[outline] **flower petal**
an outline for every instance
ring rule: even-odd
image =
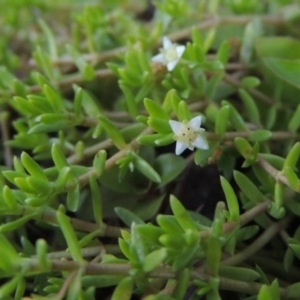
[[[182,123],[177,121],[171,120],[169,120],[169,124],[172,129],[172,131],[176,134],[178,134],[180,130],[183,125]]]
[[[164,36],[166,37],[163,37],[163,47],[164,49],[168,49],[172,47],[173,45],[173,44],[168,37]]]
[[[187,147],[188,149],[188,145],[182,142],[178,141],[176,143],[176,149],[175,151],[176,155],[180,155]]]
[[[200,149],[204,149],[205,150],[209,149],[208,143],[207,142],[204,138],[199,135],[198,135],[194,142],[193,143],[194,146]]]
[[[202,118],[201,116],[196,116],[198,117],[195,117],[189,121],[189,126],[191,126],[194,130],[198,130],[200,128],[201,124]]]
[[[185,50],[185,46],[181,45],[176,47],[176,52],[178,56],[179,59],[183,54]]]
[[[164,55],[160,53],[160,54],[157,55],[152,58],[151,61],[160,63],[165,64],[165,60]]]
[[[172,71],[174,69],[178,62],[178,60],[174,60],[176,61],[172,61],[167,63],[167,67],[168,71]]]

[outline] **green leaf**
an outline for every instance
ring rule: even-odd
[[[255,203],[257,203],[265,201],[265,197],[257,187],[253,183],[249,178],[242,173],[237,171],[234,171],[234,177],[239,187],[245,195],[247,197],[252,201]]]
[[[224,105],[218,112],[216,119],[215,128],[215,133],[218,134],[222,136],[226,131],[228,123],[230,112],[230,106],[226,105]]]
[[[99,102],[96,102],[96,101],[89,92],[88,92],[84,90],[82,92],[82,101],[81,99],[82,106],[84,110],[87,115],[93,118],[97,118],[100,114],[101,116],[101,110],[99,106]]]
[[[298,105],[290,120],[288,124],[288,130],[292,132],[296,132],[299,129],[300,125],[300,104],[298,104]]]
[[[269,140],[272,136],[272,132],[268,130],[255,130],[257,131],[252,131],[249,137],[249,140],[253,142],[261,142]]]
[[[137,138],[137,142],[143,145],[148,146],[156,146],[156,144],[155,142],[157,139],[165,137],[165,134],[153,134],[149,135],[142,135]],[[173,137],[173,134],[172,135]]]
[[[170,118],[168,114],[161,106],[152,100],[147,98],[145,98],[144,101],[144,105],[150,116],[154,118],[161,119],[169,121]]]
[[[300,282],[292,284],[287,287],[287,295],[290,299],[291,298],[299,299],[300,295]]]
[[[150,242],[148,243],[157,244],[158,246],[159,242],[159,239],[164,232],[160,227],[152,225],[153,224],[147,223],[149,224],[139,224],[139,226],[137,226],[137,230],[142,238],[143,238]]]
[[[80,87],[74,84],[73,86],[74,92],[75,90],[74,107],[74,111],[76,118],[80,118],[80,117],[82,114],[82,107],[83,93],[83,89]]]
[[[288,273],[294,262],[294,257],[295,257],[293,252],[292,250],[288,248],[285,253],[283,261],[284,269],[287,273]]]
[[[159,175],[148,162],[136,154],[132,152],[133,158],[134,156],[133,163],[134,165],[137,170],[138,170],[149,179],[154,182],[159,183],[161,183],[161,179]]]
[[[149,118],[147,124],[155,131],[161,134],[168,134],[172,131],[168,121],[161,119],[150,117]]]
[[[32,188],[41,194],[45,195],[49,193],[52,187],[51,183],[47,181],[42,180],[36,177],[28,177],[27,176],[26,181],[28,184],[28,186]]]
[[[247,159],[252,152],[252,147],[249,142],[245,139],[244,138],[237,137],[234,142],[238,150],[242,155],[243,157]]]
[[[167,250],[164,248],[160,248],[162,249],[155,250],[148,254],[147,254],[143,263],[143,271],[147,273],[148,272],[150,272],[154,270],[162,264],[167,257]]]
[[[93,175],[89,177],[89,183],[91,191],[92,202],[93,208],[93,212],[96,223],[100,227],[103,223],[102,219],[103,215],[102,201],[101,192],[95,176],[94,177]]]
[[[250,94],[243,89],[239,89],[239,94],[243,102],[249,118],[249,120],[255,124],[260,125],[260,116],[258,108],[254,100]]]
[[[61,171],[64,167],[68,167],[69,165],[66,158],[61,149],[56,143],[54,143],[51,150],[52,158],[56,167],[59,170],[57,171]]]
[[[38,124],[33,126],[28,132],[28,134],[37,134],[42,133],[55,132],[68,128],[72,126],[72,122],[68,121],[62,121],[52,124]]]
[[[257,234],[259,232],[260,228],[258,225],[249,225],[251,226],[247,226],[240,229],[239,230],[237,234],[237,237],[238,241],[242,241],[247,240],[251,238]]]
[[[180,272],[178,277],[176,286],[172,293],[172,295],[175,299],[182,300],[184,299],[185,295],[189,285],[190,274],[190,270],[187,268]]]
[[[0,225],[0,233],[12,231],[17,229],[23,226],[30,220],[35,218],[37,214],[37,212],[35,212],[30,214],[19,218],[14,221]]]
[[[111,300],[121,300],[119,299],[126,300],[130,300],[132,296],[134,286],[134,282],[132,278],[130,277],[125,277],[120,281],[115,289],[111,298]]]
[[[69,54],[72,58],[77,67],[82,75],[83,79],[88,81],[93,79],[95,75],[95,71],[92,65],[87,63],[84,59],[81,53],[73,46],[69,44],[66,47]]]
[[[170,203],[172,211],[177,221],[181,227],[184,231],[191,230],[198,232],[198,229],[195,223],[188,213],[184,207],[177,198],[172,195],[170,195]]]
[[[222,106],[229,105],[231,109],[230,110],[230,120],[232,124],[232,125],[236,130],[241,131],[246,131],[248,130],[246,125],[243,119],[236,109],[235,109],[233,105],[232,105],[227,101],[222,101]]]
[[[18,284],[15,292],[14,299],[22,299],[24,296],[26,289],[26,280],[23,278],[21,278]]]
[[[71,168],[66,166],[67,167],[63,167],[59,172],[58,178],[57,179],[55,183],[55,190],[59,192],[64,190],[67,183],[70,178],[70,176]]]
[[[81,249],[74,231],[70,222],[70,218],[65,215],[62,211],[58,210],[56,213],[57,220],[60,227],[62,231],[70,252],[74,261],[81,263],[85,262],[84,261],[81,255]]]
[[[3,188],[3,196],[6,203],[8,207],[12,209],[16,209],[17,207],[17,198],[12,190],[6,185]]]
[[[286,158],[283,168],[284,169],[288,167],[292,169],[294,169],[298,161],[300,153],[300,142],[296,142],[298,143],[295,143],[291,150],[289,152]]]
[[[13,99],[13,100],[11,103],[14,109],[18,111],[20,114],[25,115],[27,114],[35,116],[40,114],[41,112],[41,110],[37,107],[35,106],[27,100],[21,97],[17,96],[16,95]]]
[[[137,117],[138,113],[138,107],[136,101],[136,100],[130,88],[128,88],[124,82],[125,81],[119,80],[119,85],[125,97],[125,101],[127,108],[128,112],[132,118],[133,118]]]
[[[15,289],[16,289],[18,284],[19,284],[20,280],[22,280],[23,274],[21,273],[17,273],[11,280],[3,284],[0,288],[0,299],[8,299],[7,297],[11,294],[12,294]]]
[[[95,156],[93,162],[93,167],[95,171],[96,171],[98,176],[101,176],[105,169],[106,160],[107,156],[107,152],[104,150],[100,150]]]
[[[163,135],[162,137],[158,137],[155,141],[155,147],[156,145],[159,146],[165,146],[170,144],[174,142],[174,133],[169,133],[171,134]]]
[[[171,96],[171,102],[174,113],[175,111],[176,116],[178,116],[178,104],[179,104],[181,100],[177,94],[176,90],[170,90]]]
[[[43,86],[43,90],[54,111],[55,112],[61,113],[65,111],[63,100],[57,91],[56,91],[50,86],[46,84]]]
[[[217,60],[221,62],[225,65],[227,64],[230,54],[230,44],[228,40],[226,40],[222,42],[218,49],[217,56]]]
[[[243,77],[241,81],[240,86],[241,88],[246,89],[254,88],[260,85],[261,82],[259,78],[252,76],[245,76],[247,77]]]
[[[36,192],[35,188],[30,185],[26,179],[27,178],[20,177],[18,177],[14,179],[14,184],[18,187],[23,191],[30,194],[36,194],[37,190]]]
[[[170,182],[178,176],[184,170],[186,166],[186,162],[184,158],[181,157],[174,154],[163,154],[158,157],[155,161],[153,166],[160,176],[161,180],[160,186],[163,186]]]
[[[45,240],[41,239],[39,239],[36,243],[36,250],[39,267],[44,271],[47,272],[51,270],[51,262],[47,257],[47,244]]]
[[[42,168],[25,152],[22,152],[21,157],[21,161],[23,165],[29,173],[30,175],[39,179],[47,182],[48,181],[47,177],[44,172]]]
[[[115,207],[115,209],[114,209],[119,218],[129,227],[131,227],[132,223],[139,224],[145,224],[145,222],[137,216],[137,215],[126,209],[121,207]]]
[[[50,56],[45,53],[40,46],[37,46],[35,51],[33,52],[33,56],[35,61],[37,65],[41,68],[48,78],[53,79],[53,71],[51,63],[51,59]],[[39,74],[39,79],[43,78],[41,76],[43,75]],[[39,80],[39,85],[42,81],[43,80]]]
[[[263,61],[266,67],[270,70],[278,77],[284,81],[294,86],[298,89],[300,89],[300,85],[298,80],[297,79],[300,75],[300,63],[299,56],[297,60],[293,59],[288,60],[290,59],[283,58],[267,57],[269,58],[264,58]]]
[[[191,120],[192,116],[190,111],[188,107],[186,102],[182,100],[182,101],[179,102],[177,108],[177,116],[179,120],[179,121],[190,120]]]
[[[258,296],[257,300],[273,300],[272,294],[271,293],[269,289],[266,285],[263,285],[260,290]]]
[[[173,111],[172,97],[173,99],[175,94],[176,96],[176,91],[174,89],[170,89],[172,90],[169,90],[165,97],[163,102],[162,105],[163,110],[167,113],[169,113]],[[181,100],[178,100],[178,104],[179,102]]]
[[[229,183],[225,178],[221,176],[221,185],[226,197],[228,208],[229,208],[230,216],[229,220],[234,222],[238,222],[239,218],[239,213],[240,215],[239,209],[239,205],[234,191]]]
[[[48,43],[49,52],[52,59],[56,59],[57,57],[57,53],[56,40],[53,34],[53,33],[49,27],[43,19],[38,19],[38,23],[39,25],[42,29],[45,35],[46,39]]]
[[[220,266],[219,275],[227,278],[249,282],[255,281],[260,278],[260,274],[254,270],[241,267],[229,266],[222,265]]]
[[[82,282],[83,268],[80,269],[75,272],[75,278],[74,276],[72,281],[71,281],[69,286],[66,300],[76,300],[81,296],[82,292]]]
[[[67,196],[67,207],[70,211],[75,212],[76,212],[79,206],[80,198],[80,193],[79,184],[77,184],[74,188],[68,191]]]
[[[221,257],[222,252],[221,250],[221,246],[219,238],[213,235],[212,235],[208,238],[206,248],[207,246],[206,257],[206,266],[208,273],[212,275],[213,276],[217,276],[219,270]]]
[[[270,291],[272,295],[272,299],[275,300],[280,300],[281,296],[280,298],[280,291],[279,286],[278,279],[274,279],[270,287]]]
[[[126,143],[123,137],[117,127],[107,118],[103,116],[99,116],[99,119],[101,124],[105,130],[116,146],[120,149],[124,148],[126,147]]]
[[[177,220],[174,216],[164,215],[158,215],[156,219],[156,220],[159,225],[166,233],[170,234],[183,233],[182,227],[179,224]]]
[[[172,234],[162,234],[159,238],[159,243],[168,248],[174,249],[182,247],[185,243],[184,237],[182,234],[174,233]]]

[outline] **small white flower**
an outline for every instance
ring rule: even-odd
[[[177,142],[175,151],[176,155],[179,155],[186,149],[194,150],[194,147],[201,149],[207,150],[209,147],[206,139],[203,134],[205,129],[200,128],[201,124],[201,116],[197,116],[189,121],[177,122],[179,121],[169,120],[169,123],[171,127],[173,132],[175,133],[174,138]]]
[[[163,48],[159,49],[161,53],[153,57],[152,60],[154,62],[160,63],[167,66],[168,71],[172,71],[173,70],[183,54],[185,50],[185,46],[181,45],[173,44],[167,37],[163,37]]]

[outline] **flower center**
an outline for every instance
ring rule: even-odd
[[[180,129],[177,135],[177,140],[178,140],[183,143],[188,144],[193,143],[197,137],[197,133],[191,126],[183,124],[183,125]]]
[[[177,50],[176,52],[176,47],[173,47],[168,49],[164,52],[164,56],[167,62],[171,62],[176,60],[178,59]]]

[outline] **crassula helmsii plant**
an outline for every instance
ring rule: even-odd
[[[1,130],[0,263],[0,299],[143,299],[147,300],[182,299],[300,299],[300,195],[299,166],[300,144],[300,107],[299,100],[300,80],[299,1],[269,0],[186,1],[180,0],[140,1],[129,0],[99,1],[76,1],[2,0],[1,5],[0,67]]]

